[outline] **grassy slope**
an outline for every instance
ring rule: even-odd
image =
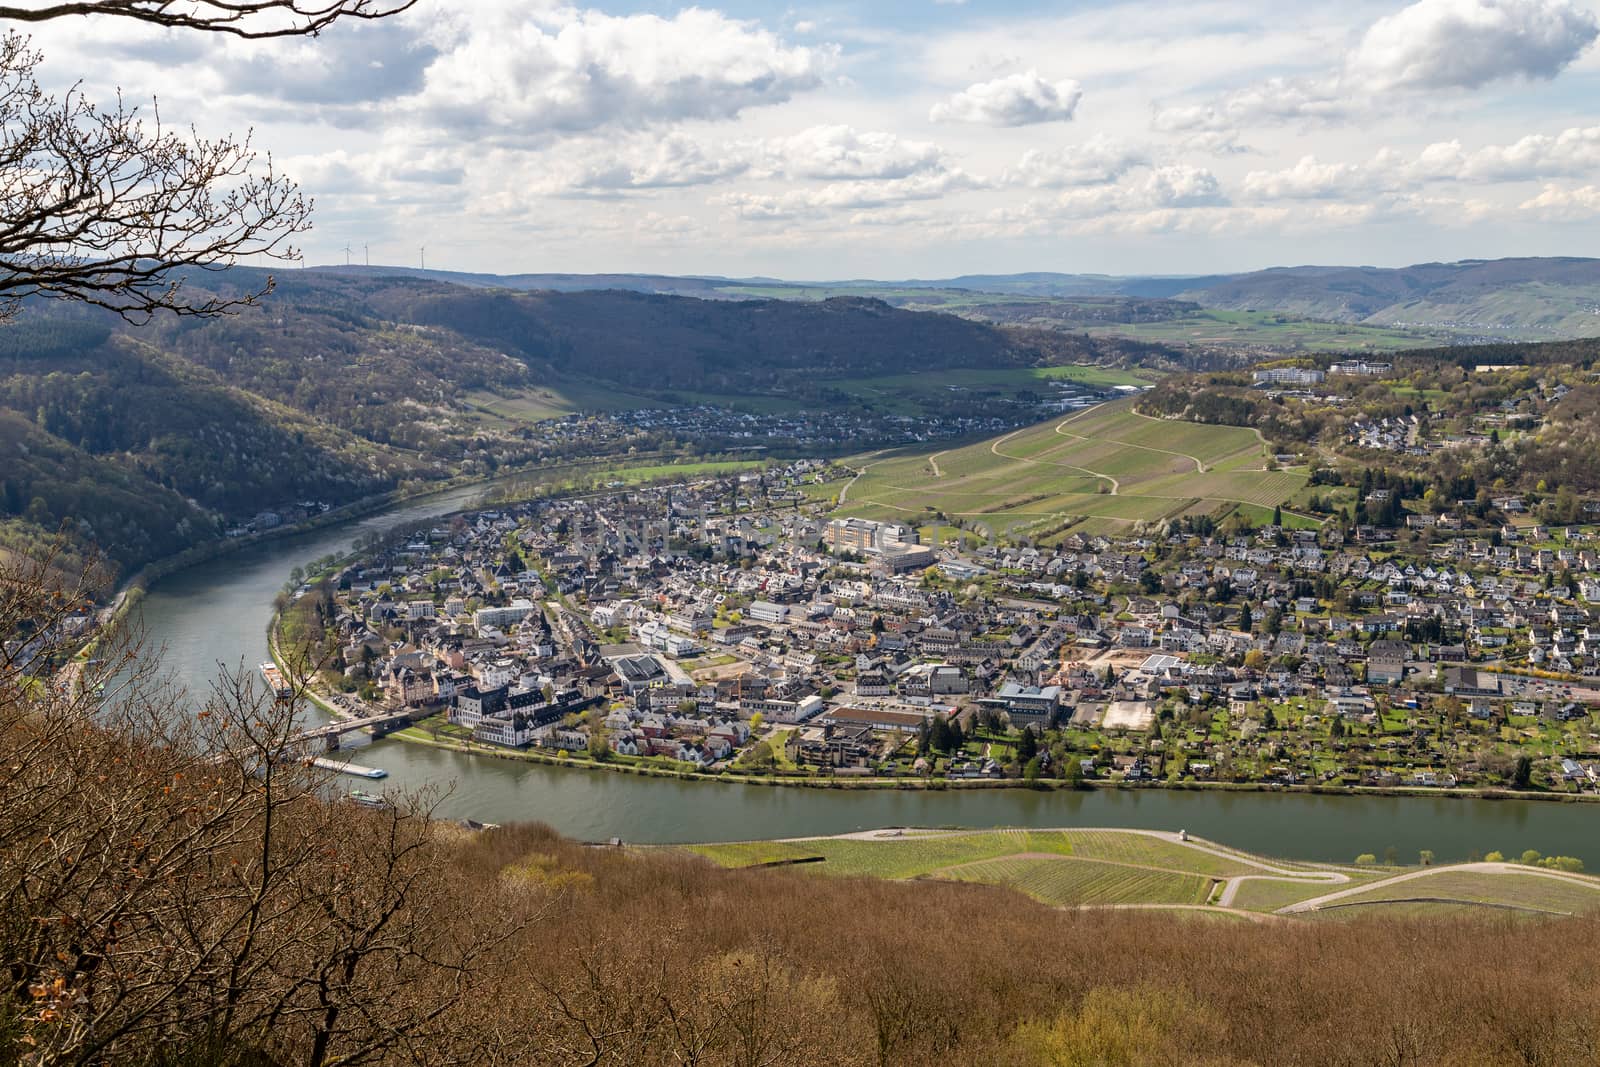
[[[851,487],[840,513],[900,520],[932,510],[983,523],[998,532],[1044,526],[1067,515],[1103,520],[1112,527],[1240,505],[1268,508],[1287,501],[1305,485],[1305,475],[1292,471],[1266,471],[1266,448],[1252,430],[1148,419],[1130,411],[1130,401],[1118,401],[1087,412],[958,449],[901,453],[869,461],[864,475]]]
[[[1059,860],[1028,858],[1013,858],[987,861],[957,868],[942,876],[950,879],[1009,886],[1043,903],[1064,906],[1142,904],[1196,905],[1206,903],[1213,881],[1202,876],[1153,870],[1083,859]]]
[[[1336,904],[1348,906],[1350,912],[1363,913],[1373,909],[1362,906],[1388,902],[1405,902],[1442,900],[1481,905],[1499,905],[1573,914],[1600,911],[1600,880],[1557,878],[1531,873],[1493,873],[1478,871],[1459,871],[1444,867],[1427,876],[1375,888],[1368,892],[1341,899]],[[1331,907],[1325,910],[1335,914],[1346,907]]]
[[[1506,871],[1441,867],[1390,885],[1383,881],[1418,869],[1360,869],[1262,859],[1205,843],[1119,830],[998,830],[973,832],[905,831],[899,836],[729,843],[686,846],[688,850],[729,868],[806,860],[795,868],[813,875],[864,876],[896,880],[926,878],[1009,886],[1040,902],[1056,906],[1191,906],[1221,899],[1224,883],[1240,877],[1229,908],[1236,912],[1274,913],[1294,904],[1373,883],[1375,888],[1330,901],[1342,906],[1295,914],[1299,917],[1355,916],[1402,908],[1406,914],[1452,914],[1465,906],[1501,905],[1536,912],[1582,914],[1600,911],[1600,878],[1554,877],[1517,869]]]

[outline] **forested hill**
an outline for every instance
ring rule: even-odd
[[[775,301],[714,301],[622,291],[571,292],[490,290],[422,278],[354,276],[291,270],[259,307],[217,320],[167,319],[136,329],[112,317],[59,304],[30,303],[19,320],[0,329],[0,542],[17,543],[65,525],[74,541],[98,543],[118,563],[131,566],[181,550],[263,510],[303,500],[339,504],[401,485],[571,454],[581,443],[553,443],[531,426],[487,418],[479,408],[485,395],[560,389],[581,409],[625,393],[637,404],[679,394],[813,399],[819,380],[948,368],[1026,367],[1061,362],[1161,362],[1169,353],[1157,346],[1038,331],[1012,331],[951,316],[896,310],[874,300],[844,299],[807,304]],[[189,288],[219,291],[259,288],[262,272],[242,270],[186,277]]]

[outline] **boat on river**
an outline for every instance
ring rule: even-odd
[[[382,809],[390,808],[390,803],[383,796],[357,789],[349,792],[348,797],[350,801],[363,807]]]
[[[269,661],[260,664],[259,669],[265,681],[278,700],[286,700],[293,696],[292,689],[286,681],[275,663]]]

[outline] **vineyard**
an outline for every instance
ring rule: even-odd
[[[1133,412],[1130,400],[1121,400],[963,448],[862,458],[859,476],[846,491],[838,513],[925,525],[941,513],[946,520],[990,535],[1033,534],[1047,541],[1073,529],[1102,533],[1191,514],[1218,514],[1239,508],[1268,509],[1286,502],[1307,484],[1303,471],[1274,469],[1265,445],[1253,430],[1150,418]]]

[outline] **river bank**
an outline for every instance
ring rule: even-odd
[[[1589,804],[1600,802],[1600,795],[1487,789],[1480,790],[1415,787],[1337,787],[1244,782],[1182,782],[1087,779],[1077,783],[1056,779],[954,779],[869,776],[833,777],[805,777],[679,770],[612,759],[604,761],[485,744],[424,735],[422,727],[414,726],[385,735],[388,739],[481,757],[523,762],[583,771],[614,773],[701,783],[725,783],[766,787],[850,791],[891,790],[933,792],[987,790],[1017,790],[1033,792],[1083,792],[1099,790],[1184,792],[1263,793],[1315,796],[1446,798],[1489,801],[1529,801],[1546,803]],[[318,700],[319,707],[329,708],[325,701]]]
[[[1343,861],[1393,845],[1406,855],[1430,848],[1442,862],[1496,849],[1576,856],[1600,867],[1600,844],[1593,807],[1568,803],[1506,803],[1427,791],[1404,797],[1231,789],[1115,788],[1092,789],[962,788],[920,789],[769,788],[700,775],[694,780],[629,773],[573,773],[574,766],[494,758],[393,738],[371,740],[361,735],[348,748],[359,762],[389,771],[385,786],[400,791],[432,790],[440,817],[503,823],[539,821],[578,839],[664,843],[801,837],[845,833],[877,826],[1095,826],[1187,830],[1247,851],[1314,861]],[[465,489],[296,537],[263,543],[168,576],[148,589],[137,607],[149,648],[160,648],[162,668],[176,686],[203,697],[221,667],[250,669],[270,658],[268,632],[277,596],[290,569],[310,559],[349,551],[353,538],[469,508],[477,491]]]

